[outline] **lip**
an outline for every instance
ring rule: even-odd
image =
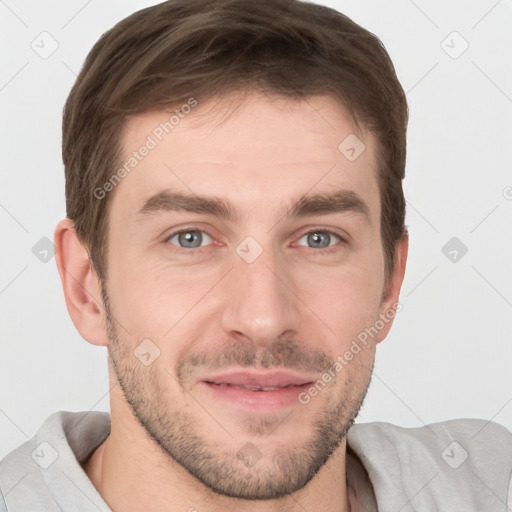
[[[311,375],[297,373],[283,370],[267,371],[259,371],[237,370],[235,371],[225,372],[206,376],[198,379],[203,382],[208,382],[219,385],[224,384],[235,386],[268,387],[277,387],[281,388],[289,386],[299,386],[313,382],[316,378]]]
[[[272,371],[259,371],[238,370],[200,377],[197,382],[199,389],[207,395],[209,399],[222,402],[244,413],[261,414],[276,413],[299,403],[299,394],[307,390],[316,378],[312,375],[296,373],[282,370]]]

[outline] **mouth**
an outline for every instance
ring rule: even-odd
[[[209,397],[242,411],[253,413],[266,413],[277,412],[283,409],[299,404],[298,398],[299,394],[307,390],[316,379],[313,375],[299,374],[287,371],[270,371],[260,372],[243,370],[202,377],[198,382],[202,390],[208,393]]]
[[[235,388],[248,390],[253,391],[273,391],[290,387],[296,385],[276,386],[269,386],[247,385],[237,385],[229,383],[217,383],[206,381],[207,384],[212,384],[223,387],[224,386],[229,386]]]

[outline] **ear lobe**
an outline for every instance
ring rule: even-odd
[[[383,319],[384,327],[380,329],[375,339],[377,343],[383,341],[388,334],[392,325],[397,311],[396,308],[399,302],[399,296],[405,273],[408,250],[408,234],[405,234],[397,244],[395,249],[394,262],[394,268],[392,274],[389,278],[385,298],[382,302],[380,309],[380,318]]]
[[[66,218],[57,225],[54,236],[54,243],[57,247],[56,256],[56,261],[64,292],[67,309],[75,326],[84,339],[95,345],[107,346],[109,340],[104,328],[103,317],[104,308],[102,303],[100,282],[91,264],[87,250],[76,234],[73,221]]]

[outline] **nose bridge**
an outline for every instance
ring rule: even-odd
[[[248,337],[256,344],[267,345],[276,338],[289,331],[294,333],[298,332],[300,319],[297,300],[289,288],[286,269],[283,261],[275,251],[269,247],[256,246],[253,239],[241,243],[237,248],[237,254],[234,260],[234,268],[229,277],[229,290],[226,294],[226,300],[223,313],[223,326],[227,334]]]

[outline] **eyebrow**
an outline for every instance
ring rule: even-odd
[[[149,214],[160,213],[171,211],[183,211],[200,214],[211,215],[230,221],[237,221],[242,215],[232,204],[214,196],[204,196],[169,190],[163,190],[147,199],[142,207],[137,213],[137,217],[142,218]],[[317,215],[354,213],[358,215],[371,225],[370,209],[361,197],[353,191],[345,190],[336,190],[334,191],[311,195],[305,194],[288,205],[284,205],[278,217],[282,219],[287,218],[299,218]]]

